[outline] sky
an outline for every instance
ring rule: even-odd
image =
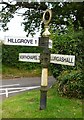
[[[9,30],[4,32],[3,31],[2,29],[0,32],[0,39],[3,40],[4,38],[4,36],[16,36],[21,35],[25,36],[27,34],[23,31],[23,27],[21,25],[21,21],[22,21],[20,16],[15,15],[15,17],[10,21],[12,22],[8,23],[8,26]]]
[[[10,29],[4,32],[2,31],[4,30],[0,30],[0,40],[4,40],[4,37],[7,36],[11,36],[22,37],[26,37],[27,34],[24,30],[24,26],[21,26],[21,23],[23,20],[21,16],[17,16],[17,14],[15,14],[13,19],[11,19],[11,20],[8,24],[8,28]],[[36,32],[35,37],[39,37],[40,35],[40,33],[37,33]],[[31,37],[30,35],[29,37]]]
[[[28,33],[24,32],[24,29],[22,25],[21,27],[21,22],[23,21],[22,17],[17,15],[16,13],[14,16],[15,17],[11,19],[11,20],[7,25],[9,30],[5,31],[5,32],[2,30],[0,30],[0,40],[4,40],[4,36],[17,36],[26,37],[26,34]],[[19,10],[19,12],[24,12],[24,8],[23,10]],[[1,10],[3,5],[0,5],[0,10]]]

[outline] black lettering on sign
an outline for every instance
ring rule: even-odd
[[[57,58],[56,55],[52,60],[60,61],[58,56]]]
[[[15,43],[21,43],[21,39],[15,39]]]
[[[60,61],[63,62],[67,60],[63,57],[60,57]]]
[[[37,56],[27,56],[27,59],[37,60]]]
[[[28,43],[33,44],[33,39],[28,39],[30,40],[26,39],[18,39],[14,38],[16,39],[10,38],[12,39],[8,38],[8,42],[15,43],[23,43],[28,44],[26,43],[30,44]],[[36,39],[35,41],[35,45],[37,43]]]
[[[25,55],[21,55],[20,58],[23,59],[28,59],[37,60],[37,56],[35,55],[36,56]]]
[[[35,44],[37,44],[37,40],[35,40]]]
[[[67,57],[68,58],[61,57],[57,57],[55,56],[51,59],[54,61],[58,61],[62,62],[73,63],[73,58]]]
[[[19,57],[22,59],[25,57],[22,55]]]
[[[27,43],[33,44],[33,40],[31,39],[27,41],[29,42]]]
[[[25,41],[26,40],[22,39],[21,38],[20,43],[24,43]]]
[[[25,55],[21,55],[20,58],[22,59],[26,59],[37,60],[37,56],[36,55],[34,56]]]
[[[27,41],[23,39],[21,39],[21,43],[25,43],[25,45]]]
[[[53,43],[49,42],[49,45],[52,46],[52,44]]]
[[[66,57],[68,58],[61,57],[61,62],[73,63],[72,60],[72,58]]]
[[[70,58],[66,58],[65,61],[66,62],[68,62],[69,64]]]
[[[73,63],[73,58],[70,59],[69,57],[69,63]]]
[[[9,39],[8,37],[8,42],[13,42],[13,39]]]

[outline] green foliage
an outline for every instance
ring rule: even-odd
[[[2,23],[1,26],[4,30],[8,30],[7,23],[13,18],[15,13],[17,13],[18,10],[23,8],[24,9],[25,7],[24,13],[20,14],[22,13],[18,14],[22,16],[24,21],[23,20],[24,29],[27,33],[27,36],[30,32],[33,35],[35,32],[35,30],[39,30],[40,28],[41,23],[42,19],[43,12],[48,8],[52,7],[52,17],[51,26],[53,26],[53,31],[56,31],[56,29],[60,29],[60,27],[62,31],[64,28],[63,29],[62,25],[66,25],[66,26],[70,25],[69,21],[70,19],[73,23],[74,29],[77,30],[79,29],[79,25],[80,26],[84,28],[84,18],[83,20],[84,14],[84,2],[17,2],[17,0],[15,5],[13,5],[8,2],[4,2],[2,1],[1,3],[3,6],[1,10],[0,11],[0,16],[1,20],[0,21]]]
[[[71,97],[84,98],[84,93],[83,95],[84,88],[83,73],[81,71],[73,70],[71,71],[63,71],[57,79],[58,79],[58,90],[61,95],[65,95],[69,97]]]
[[[18,69],[31,70],[36,68],[37,66],[37,68],[41,67],[39,63],[34,63],[24,62],[20,62],[19,59],[19,53],[35,53],[36,52],[37,53],[41,51],[38,47],[36,48],[37,47],[33,47],[31,50],[31,47],[21,46],[8,46],[3,44],[2,49],[2,58],[3,56],[2,63],[5,65],[11,67],[17,67]]]
[[[50,67],[52,73],[55,78],[58,76],[60,75],[58,74],[60,74],[62,70],[62,66],[61,65],[51,64]]]
[[[51,36],[51,38],[53,41],[53,47],[52,52],[56,54],[73,55],[75,55],[75,66],[69,66],[53,64],[51,68],[52,68],[52,72],[55,78],[59,77],[58,78],[58,82],[59,84],[58,88],[60,93],[63,94],[64,94],[70,97],[70,96],[73,97],[84,98],[83,92],[84,90],[84,86],[83,88],[84,84],[83,73],[82,71],[84,70],[83,64],[84,66],[83,61],[84,56],[83,52],[84,44],[83,40],[84,36],[83,38],[83,32],[84,32],[80,27],[80,31],[74,31],[71,23],[71,26],[67,29],[69,30],[66,30],[64,34],[59,34],[59,31],[58,31],[54,34]],[[65,92],[63,91],[66,90]]]
[[[66,66],[62,66],[62,69],[82,69],[83,61],[83,50],[84,46],[83,41],[83,30],[77,31],[77,32],[72,29],[74,28],[70,27],[69,27],[67,31],[66,30],[65,34],[59,34],[59,31],[58,31],[54,34],[51,36],[51,38],[53,41],[53,47],[52,52],[56,54],[72,55],[75,55],[75,60],[76,58],[75,63],[75,67]]]

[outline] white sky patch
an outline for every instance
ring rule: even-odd
[[[21,26],[22,18],[20,16],[14,15],[14,17],[8,24],[8,26],[9,30],[4,32],[3,31],[2,29],[0,32],[0,39],[3,40],[4,38],[4,36],[11,36],[9,35],[13,36],[11,35],[16,36],[21,35],[26,36],[26,32],[23,31],[23,27]]]
[[[23,20],[24,19],[20,16],[18,16],[15,14],[13,19],[9,22],[7,26],[8,26],[9,30],[4,32],[3,31],[2,29],[0,32],[0,40],[4,40],[4,36],[17,36],[26,37],[27,33],[27,32],[24,31],[24,28],[21,24]],[[40,36],[40,32],[37,32],[35,35],[35,37],[39,37]],[[31,36],[30,34],[29,37]],[[21,10],[20,12],[22,12]]]

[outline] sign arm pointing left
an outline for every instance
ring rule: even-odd
[[[12,36],[8,37],[10,36],[5,36],[4,38],[4,42],[2,42],[6,45],[14,45],[27,46],[40,46],[41,47],[39,44],[39,38],[34,38],[20,37],[12,37],[14,36],[10,37]],[[49,40],[49,46],[47,47],[52,48],[52,40]]]
[[[40,53],[19,53],[19,61],[28,62],[35,62],[39,63],[40,61]]]

